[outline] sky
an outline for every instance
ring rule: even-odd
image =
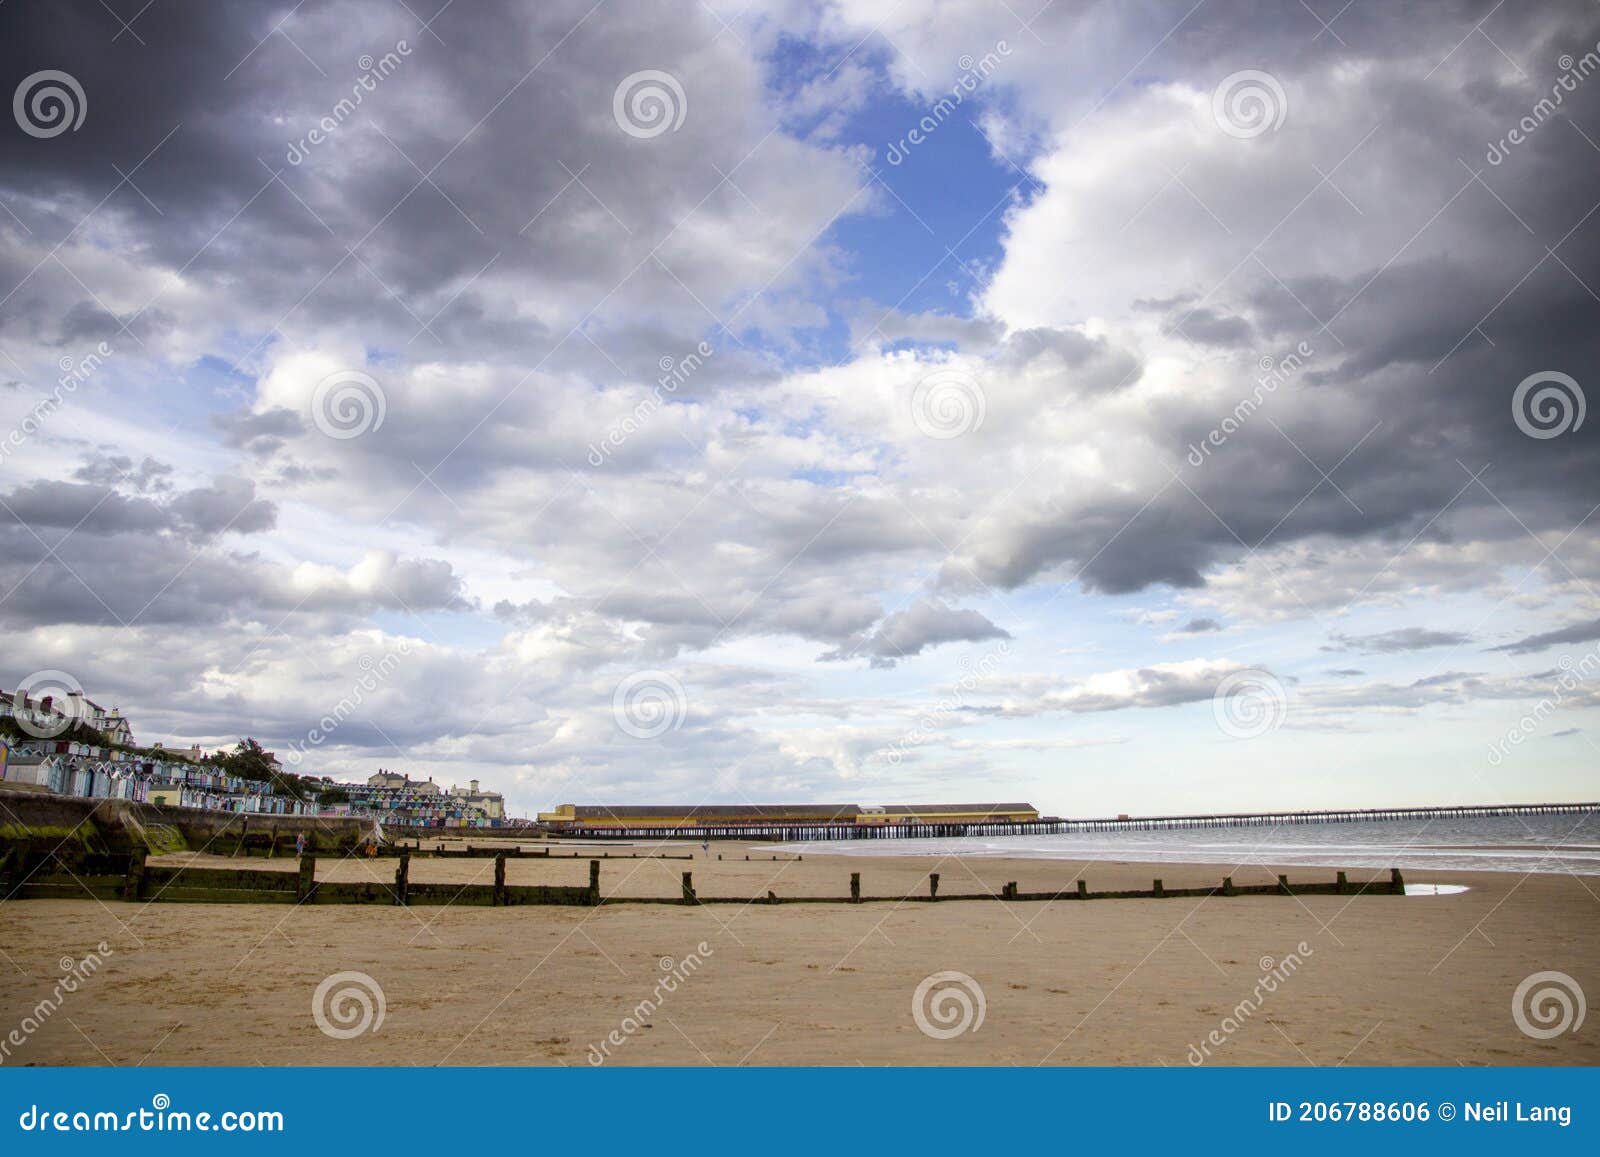
[[[0,146],[0,688],[83,690],[129,715],[139,742],[214,747],[251,734],[302,773],[361,780],[380,767],[447,784],[479,779],[522,815],[560,803],[1022,801],[1059,816],[1595,799],[1600,733],[1600,417],[1584,415],[1600,374],[1600,8],[1592,3],[931,0],[209,3],[14,3],[0,7],[0,79],[14,97]]]

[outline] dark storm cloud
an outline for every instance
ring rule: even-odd
[[[565,329],[551,329],[537,309],[509,310],[496,278],[530,277],[530,302],[594,302],[613,291],[621,342],[656,311],[708,321],[694,297],[716,304],[732,290],[751,251],[690,240],[676,229],[698,207],[695,227],[709,225],[739,197],[716,176],[739,167],[752,190],[806,160],[786,137],[765,141],[743,108],[759,96],[759,77],[731,43],[708,43],[698,17],[683,21],[650,5],[614,3],[601,19],[584,19],[588,5],[481,4],[442,11],[430,34],[403,6],[384,0],[345,3],[153,5],[139,16],[137,44],[97,2],[53,6],[50,18],[16,4],[0,8],[0,74],[19,78],[47,64],[75,76],[89,97],[82,130],[44,141],[11,131],[0,135],[0,187],[41,244],[61,240],[101,201],[90,225],[134,236],[145,260],[227,290],[232,310],[252,312],[257,324],[321,324],[352,318],[429,351],[474,344],[480,355],[548,357]],[[629,137],[612,120],[612,90],[639,62],[643,42],[652,66],[674,70],[695,110],[678,131],[648,142]],[[133,317],[111,315],[94,303],[77,302],[62,323],[61,338],[93,338],[170,319],[163,301]],[[795,244],[748,275],[759,285],[793,257],[804,235],[844,205],[808,205],[795,221]],[[771,239],[789,243],[785,216],[771,213]]]
[[[991,525],[970,553],[971,572],[1002,587],[1067,576],[1094,590],[1120,594],[1157,583],[1189,588],[1241,553],[1315,538],[1448,548],[1464,514],[1482,510],[1500,521],[1475,530],[1510,554],[1527,529],[1567,534],[1600,498],[1588,480],[1600,478],[1600,424],[1592,421],[1548,441],[1529,437],[1513,422],[1511,400],[1519,381],[1540,370],[1563,369],[1582,380],[1600,357],[1600,332],[1593,324],[1600,273],[1600,218],[1585,167],[1593,149],[1571,126],[1600,121],[1600,86],[1582,85],[1565,96],[1560,112],[1500,167],[1483,161],[1485,142],[1502,134],[1548,89],[1556,56],[1589,48],[1600,34],[1600,14],[1585,4],[1548,4],[1515,13],[1487,2],[1432,5],[1423,19],[1378,8],[1342,13],[1349,58],[1361,60],[1367,93],[1344,107],[1336,63],[1288,16],[1269,6],[1217,3],[1190,14],[1173,34],[1174,55],[1161,71],[1205,92],[1237,67],[1266,67],[1285,84],[1290,112],[1284,129],[1231,152],[1202,145],[1164,160],[1184,184],[1162,191],[1187,219],[1157,201],[1126,234],[1109,239],[1101,266],[1075,271],[1090,285],[1108,263],[1158,260],[1161,240],[1202,279],[1198,291],[1133,297],[1130,304],[1195,342],[1226,348],[1245,342],[1266,363],[1305,340],[1315,351],[1216,452],[1184,460],[1233,410],[1174,389],[1159,394],[1142,432],[1183,478],[1160,494],[1164,471],[1141,471],[1148,482],[1063,495],[1054,518],[1019,510],[1011,526]],[[1494,37],[1524,59],[1542,62],[1535,72],[1482,71],[1459,58],[1430,73],[1478,22],[1497,11]],[[1302,167],[1308,176],[1265,194],[1260,158],[1270,155],[1283,173]],[[1239,356],[1236,398],[1248,398],[1257,382],[1256,356]],[[1317,174],[1349,153],[1331,188]],[[1046,18],[1064,34],[1074,17],[1056,10]],[[1151,164],[1172,139],[1152,133]],[[1130,17],[1128,32],[1154,18]]]

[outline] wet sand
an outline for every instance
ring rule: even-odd
[[[1600,1017],[1546,1041],[1525,1035],[1512,1016],[1513,991],[1531,973],[1563,971],[1592,996],[1600,987],[1600,884],[1571,877],[1414,871],[1407,881],[1468,884],[1470,892],[1443,896],[1341,896],[1027,902],[481,908],[148,904],[45,900],[0,902],[0,1035],[39,1018],[4,1064],[574,1064],[748,1064],[1309,1064],[1600,1064]],[[941,873],[941,892],[1073,890],[1080,871],[1094,889],[1215,885],[1226,868],[996,859],[772,857],[769,845],[668,848],[694,861],[615,858],[648,848],[613,848],[601,871],[605,895],[676,897],[688,869],[701,896],[846,896],[852,870],[869,896],[925,895],[928,872]],[[383,992],[383,1023],[345,1040],[324,1033],[312,1012],[317,985],[338,972],[363,972]],[[963,973],[972,980],[934,980],[934,994],[957,985],[974,1011],[965,1030],[943,1040],[920,1029],[912,1001],[919,984],[936,973]],[[575,858],[509,860],[508,883],[586,884],[591,848],[557,846]],[[492,882],[492,859],[413,859],[415,882]],[[104,941],[109,950],[97,972],[41,1019],[35,1014],[69,965]],[[320,861],[318,879],[391,881],[394,859]],[[1236,883],[1332,879],[1333,869],[1235,869]],[[922,1014],[931,1029],[961,1026],[961,1005],[953,991]],[[185,854],[152,862],[239,866],[241,861]],[[293,871],[292,859],[247,861],[251,867]],[[1352,869],[1355,882],[1381,875]]]

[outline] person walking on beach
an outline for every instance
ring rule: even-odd
[[[296,856],[302,856],[305,854],[306,842],[304,831],[296,834]]]

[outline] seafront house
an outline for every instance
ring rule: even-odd
[[[71,691],[66,697],[45,696],[35,699],[22,692],[7,692],[0,689],[0,719],[10,719],[26,734],[45,737],[63,734],[75,726],[85,726],[101,733],[111,745],[134,746],[130,723],[117,707],[107,710],[78,690]]]
[[[384,824],[405,827],[442,828],[480,828],[500,826],[505,820],[504,798],[500,793],[480,790],[479,780],[471,780],[469,786],[453,786],[447,791],[431,779],[417,782],[402,774],[380,769],[363,784],[331,783],[330,789],[343,793],[347,798],[344,802],[324,807],[321,814],[370,816]]]

